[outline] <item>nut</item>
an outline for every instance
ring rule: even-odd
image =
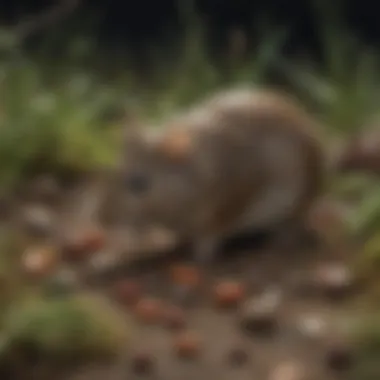
[[[193,266],[187,265],[176,265],[171,268],[170,272],[173,281],[178,285],[188,286],[194,288],[200,284],[201,280],[201,275],[199,269]]]
[[[175,337],[174,346],[176,352],[178,356],[184,359],[193,359],[199,355],[200,351],[200,339],[196,333],[190,331],[186,331],[180,333]]]
[[[157,323],[161,319],[162,313],[162,305],[160,301],[156,299],[152,298],[145,298],[138,301],[136,305],[135,311],[137,316],[139,320],[145,323],[152,324]]]
[[[238,282],[230,281],[219,282],[215,287],[214,292],[217,305],[224,308],[227,307],[236,306],[243,298],[245,294],[245,289],[244,285]]]

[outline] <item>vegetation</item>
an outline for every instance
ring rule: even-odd
[[[270,83],[269,71],[279,63],[288,82],[288,90],[306,99],[310,107],[324,123],[328,140],[340,141],[361,130],[367,121],[376,116],[380,85],[378,56],[361,47],[341,30],[331,30],[331,24],[324,22],[322,32],[325,49],[325,61],[321,68],[309,62],[300,62],[295,66],[283,60],[280,53],[286,32],[282,31],[267,35],[254,53],[247,51],[246,38],[239,30],[231,34],[231,42],[225,64],[217,66],[208,58],[201,30],[192,27],[186,37],[185,50],[179,59],[169,62],[157,60],[149,85],[135,81],[128,66],[112,79],[106,76],[95,75],[95,71],[75,63],[76,59],[69,55],[67,67],[52,68],[51,64],[24,54],[6,34],[0,40],[3,57],[0,61],[0,187],[9,191],[35,173],[48,172],[58,176],[65,172],[83,173],[112,166],[117,160],[119,135],[125,112],[137,105],[142,116],[156,120],[193,101],[207,92],[232,84],[261,84]],[[127,341],[125,320],[109,311],[105,319],[100,311],[113,309],[86,295],[69,295],[51,299],[42,293],[42,283],[35,287],[24,287],[22,275],[18,271],[20,257],[18,248],[9,245],[1,247],[1,282],[8,291],[1,295],[1,338],[0,355],[21,341],[38,346],[41,351],[62,355],[73,354],[73,345],[81,353],[93,354],[93,350],[113,352]],[[361,267],[368,278],[377,278],[380,272],[380,237],[379,233],[380,213],[380,180],[369,176],[334,175],[330,190],[336,198],[350,203],[351,210],[349,223],[353,236],[365,244],[360,257]],[[378,317],[362,334],[362,356],[372,362],[379,356],[380,338],[380,321]],[[378,375],[367,375],[370,366],[366,364],[360,371],[363,379],[377,379]],[[76,42],[71,51],[82,54]],[[73,344],[73,339],[82,344]]]
[[[55,272],[47,270],[37,276],[29,276],[24,268],[23,251],[19,240],[21,236],[13,234],[8,230],[1,235],[1,287],[0,304],[1,308],[0,321],[1,342],[0,347],[0,369],[13,371],[22,364],[26,373],[32,365],[37,365],[41,361],[49,366],[65,365],[67,369],[73,365],[91,360],[102,360],[115,357],[123,347],[127,345],[131,335],[131,323],[126,315],[115,308],[112,303],[97,295],[73,289],[69,281],[63,282],[59,288],[55,282]]]

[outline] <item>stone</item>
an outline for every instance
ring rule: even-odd
[[[353,286],[353,279],[352,275],[350,271],[344,264],[336,263],[329,263],[327,264],[323,264],[317,267],[313,275],[313,282],[316,289],[320,293],[330,299],[335,300],[341,299],[348,295]]]
[[[240,310],[240,325],[244,331],[251,333],[262,334],[266,335],[272,333],[276,328],[278,324],[278,312],[281,301],[281,297],[280,293],[274,290],[264,292],[261,296],[251,298],[243,304]]]

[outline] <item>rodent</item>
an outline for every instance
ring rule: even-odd
[[[194,243],[194,254],[198,260],[210,260],[218,249],[218,243],[225,237],[246,228],[270,228],[276,225],[284,225],[293,221],[302,221],[323,186],[324,170],[324,154],[319,136],[320,126],[295,100],[274,90],[236,88],[213,94],[187,110],[166,121],[163,126],[151,131],[143,129],[126,134],[123,159],[116,176],[120,199],[117,206],[133,226],[155,223],[172,230],[179,236]]]

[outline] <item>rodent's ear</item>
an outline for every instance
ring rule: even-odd
[[[184,160],[190,156],[193,148],[193,140],[191,135],[189,131],[181,130],[172,130],[165,134],[160,139],[157,143],[159,152],[171,161],[176,162],[180,162]]]

